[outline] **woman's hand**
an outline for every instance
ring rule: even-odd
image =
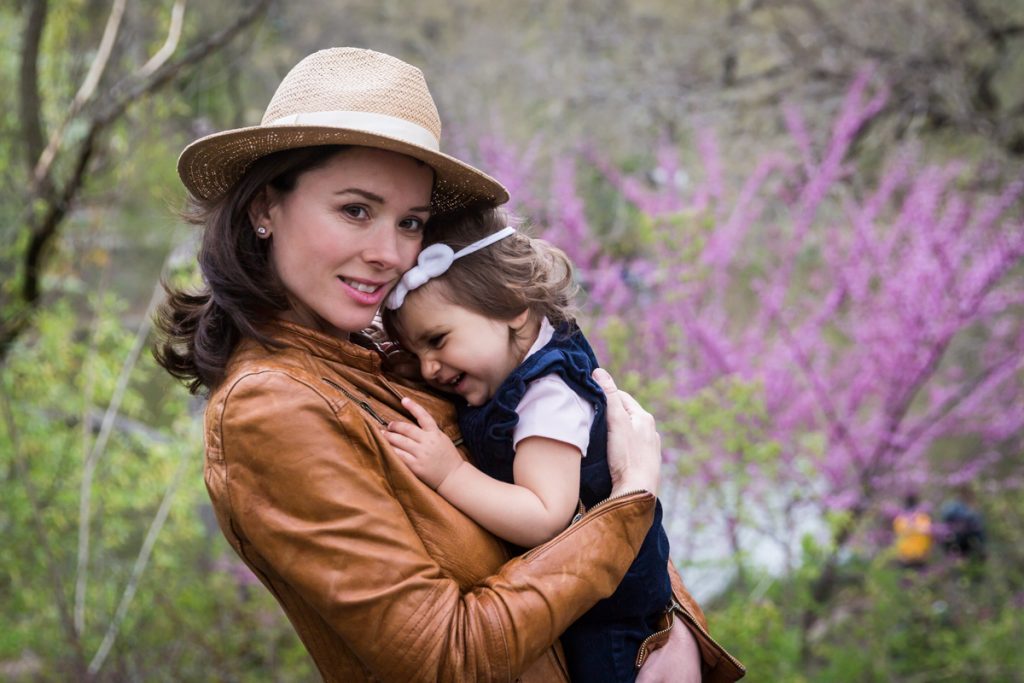
[[[607,401],[608,441],[608,463],[612,480],[612,497],[633,491],[644,490],[657,494],[661,465],[661,445],[654,418],[647,412],[628,394],[617,389],[610,375],[599,367],[592,375],[604,391]]]
[[[680,619],[676,618],[670,633],[668,642],[662,647],[650,653],[638,673],[636,683],[701,683],[701,658],[695,638],[687,627]]]

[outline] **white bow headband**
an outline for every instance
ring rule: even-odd
[[[406,271],[385,302],[386,309],[393,310],[400,308],[409,292],[418,288],[430,280],[444,274],[455,260],[488,246],[516,232],[515,228],[509,226],[487,236],[455,252],[448,244],[438,243],[428,246],[420,252],[416,265]]]

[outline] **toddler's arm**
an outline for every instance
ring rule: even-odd
[[[415,417],[420,426],[405,422],[391,422],[385,436],[414,474],[491,533],[519,546],[532,547],[551,539],[568,525],[577,506],[581,454],[578,448],[560,441],[534,436],[519,441],[513,468],[515,484],[507,484],[490,477],[463,460],[452,443],[423,408],[410,399],[403,399],[403,404]]]

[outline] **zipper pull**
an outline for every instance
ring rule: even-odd
[[[356,396],[344,388],[328,378],[322,377],[323,381],[340,391],[350,400],[361,408],[383,426],[387,426],[389,422],[378,414],[368,402]]]

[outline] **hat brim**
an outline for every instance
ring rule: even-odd
[[[179,176],[190,193],[201,200],[215,199],[229,190],[242,176],[253,162],[262,157],[278,151],[324,145],[350,145],[371,147],[400,153],[424,162],[436,172],[431,205],[435,211],[441,213],[477,204],[500,205],[509,200],[508,191],[501,183],[479,170],[450,156],[398,139],[365,131],[326,126],[254,126],[209,135],[193,142],[184,149],[178,160],[177,168]]]

